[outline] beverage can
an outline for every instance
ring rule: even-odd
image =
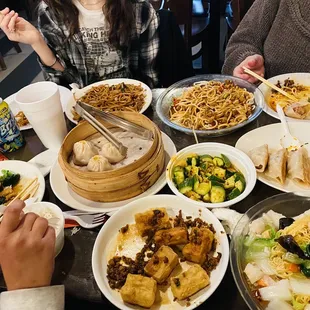
[[[5,101],[0,98],[0,152],[4,153],[7,152],[12,152],[20,148],[24,145],[24,140],[18,125],[14,116],[8,105]]]

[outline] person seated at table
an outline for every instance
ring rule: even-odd
[[[0,226],[0,263],[2,271],[8,291],[0,294],[0,309],[7,310],[40,310],[44,309],[55,310],[64,310],[64,288],[62,285],[58,286],[50,286],[52,276],[54,267],[55,245],[55,232],[54,228],[48,226],[47,220],[33,213],[24,214],[22,210],[25,205],[22,201],[15,201],[6,209]]]
[[[310,59],[307,53],[310,48],[310,8],[308,0],[256,0],[241,22],[239,26],[229,41],[226,51],[226,57],[222,72],[239,77],[253,83],[257,82],[256,79],[244,73],[243,67],[250,69],[258,74],[267,78],[282,74],[294,72],[310,72]]]
[[[146,0],[46,0],[40,2],[38,9],[38,30],[15,12],[7,8],[1,11],[0,18],[0,26],[10,40],[31,45],[38,55],[43,70],[46,74],[46,79],[67,86],[71,83],[75,83],[82,87],[101,80],[112,78],[126,78],[131,77],[146,83],[151,87],[157,86],[158,78],[154,66],[159,47],[158,30],[158,19],[156,13],[151,4]]]

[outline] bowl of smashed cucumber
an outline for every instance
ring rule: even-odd
[[[256,183],[256,169],[249,157],[241,151],[228,145],[217,143],[203,143],[190,146],[178,152],[170,161],[167,167],[166,175],[168,184],[173,193],[191,203],[205,207],[211,208],[228,207],[239,202],[249,195],[253,189]]]

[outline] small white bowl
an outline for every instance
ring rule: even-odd
[[[53,227],[55,229],[56,235],[55,254],[55,258],[60,253],[63,247],[64,243],[64,226],[65,222],[63,214],[61,209],[56,205],[52,203],[46,202],[39,202],[30,205],[24,208],[24,212],[27,213],[32,212],[38,215],[47,219],[49,223],[49,226]],[[49,214],[50,213],[54,217],[50,218]]]
[[[166,172],[166,176],[167,182],[170,188],[174,194],[180,197],[188,202],[202,207],[213,208],[229,207],[239,202],[248,196],[251,192],[255,186],[257,176],[255,167],[252,161],[246,154],[239,150],[231,146],[225,144],[217,143],[201,143],[192,145],[181,150],[174,156],[173,156],[168,164]],[[244,175],[246,182],[246,187],[242,194],[232,200],[219,203],[211,203],[201,202],[195,201],[187,197],[179,192],[173,181],[172,172],[175,163],[181,159],[186,158],[190,154],[194,153],[200,155],[204,155],[208,154],[212,156],[220,156],[220,154],[226,155],[230,160],[233,165]]]

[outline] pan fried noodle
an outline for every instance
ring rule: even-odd
[[[246,90],[236,85],[231,81],[228,80],[223,83],[218,81],[209,81],[196,83],[182,94],[182,96],[173,99],[173,103],[170,109],[170,120],[184,127],[197,130],[207,130],[229,128],[237,125],[245,121],[251,116],[254,109],[254,95]]]
[[[277,86],[282,89],[286,92],[294,96],[298,100],[300,101],[304,99],[307,101],[310,96],[310,86],[307,86],[295,83],[295,81],[290,79],[286,79],[283,83],[282,85],[280,81],[278,81]],[[292,101],[282,94],[276,91],[272,90],[269,97],[267,101],[270,107],[275,111],[276,111],[276,104],[280,104],[283,108],[293,103]]]
[[[145,102],[146,95],[145,90],[141,85],[135,85],[129,84],[122,83],[115,85],[102,85],[94,87],[90,90],[79,100],[94,107],[108,112],[119,111],[125,111],[140,112]],[[76,116],[76,112],[72,111],[75,117],[80,117]]]

